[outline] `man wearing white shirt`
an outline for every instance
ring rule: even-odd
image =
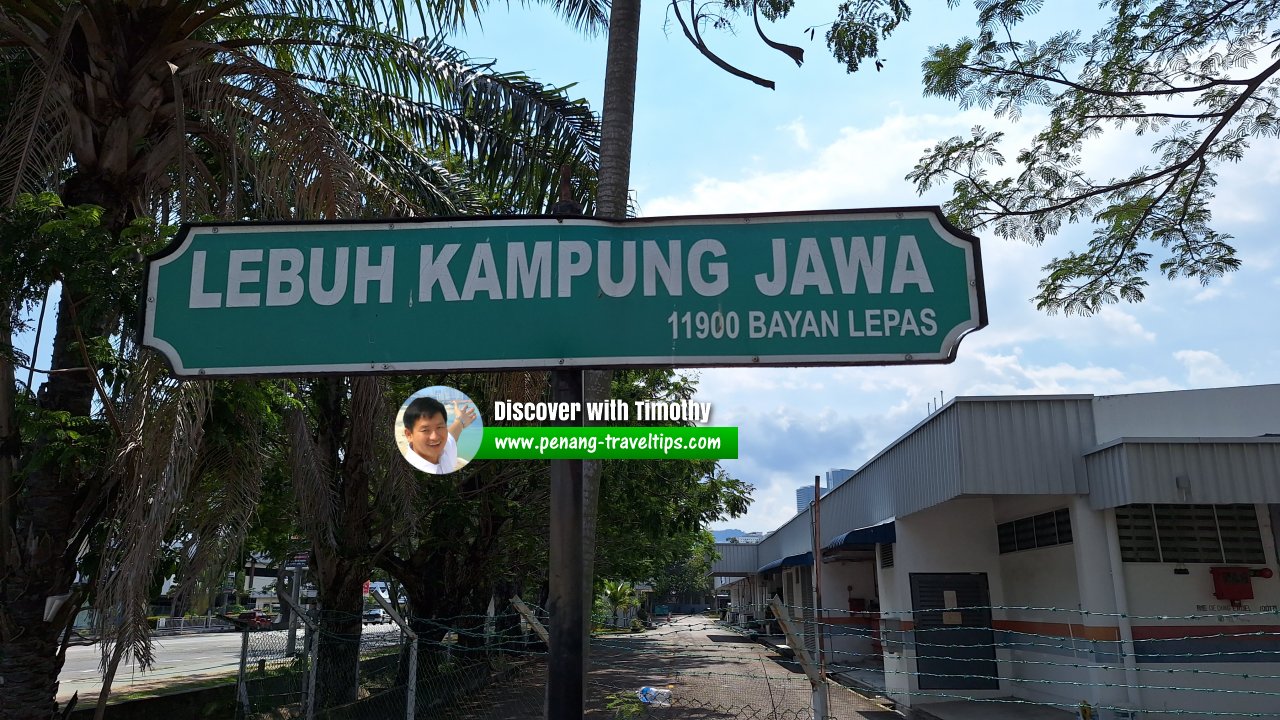
[[[447,474],[455,471],[467,463],[458,459],[457,440],[463,429],[476,418],[476,411],[469,406],[460,409],[457,401],[453,402],[455,420],[448,424],[448,413],[441,401],[429,396],[422,396],[413,400],[404,411],[403,418],[404,431],[410,450],[404,457],[418,469],[431,474]]]

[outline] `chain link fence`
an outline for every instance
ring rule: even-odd
[[[821,686],[827,690],[825,717],[846,720],[888,718],[894,703],[948,718],[943,709],[960,705],[960,716],[1031,717],[1069,720],[1082,712],[1099,719],[1213,720],[1217,718],[1280,719],[1280,614],[1273,611],[1161,616],[1098,616],[1075,609],[984,607],[979,614],[995,618],[979,635],[965,621],[973,607],[926,611],[825,612],[820,623],[797,607],[779,607],[774,616],[794,617],[789,636],[775,623],[736,622],[732,616],[681,616],[634,632],[599,623],[593,635],[587,689],[587,716],[623,720],[658,717],[739,720],[817,720],[812,665],[821,662]],[[317,691],[342,680],[318,672],[316,638],[326,637],[318,625],[300,630],[291,653],[283,631],[245,633],[239,696],[242,718],[439,718],[445,720],[542,720],[546,689],[546,645],[538,631],[546,613],[533,607],[523,617],[513,612],[443,621],[418,618],[404,625],[365,626],[353,651],[358,659],[358,687],[342,702]]]
[[[245,632],[237,719],[250,720],[294,718],[341,720],[349,718],[439,718],[445,720],[542,720],[545,700],[547,648],[537,630],[546,613],[534,607],[527,621],[514,613],[438,621],[418,618],[404,624],[365,625],[358,642],[358,688],[345,700],[324,689],[342,680],[325,674],[318,644],[310,639],[341,645],[342,637],[327,636],[313,617],[299,632],[291,653],[285,631]],[[639,632],[601,628],[591,641],[591,669],[587,681],[587,715],[605,718],[730,718],[748,720],[813,720],[812,687],[806,676],[773,649],[755,642],[706,616],[684,616]],[[827,716],[851,719],[884,709],[837,686]]]

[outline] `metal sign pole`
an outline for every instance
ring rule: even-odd
[[[585,697],[585,658],[583,548],[583,462],[579,460],[551,460],[549,612],[550,636],[546,712],[546,720],[580,720],[583,716]],[[583,374],[581,370],[558,370],[553,373],[553,403],[581,403],[583,398]]]
[[[822,558],[821,507],[822,493],[821,476],[815,474],[814,491],[814,500],[811,507],[813,518],[813,563],[814,630],[817,655],[816,659],[818,676],[823,681],[814,687],[813,701],[815,720],[826,720],[828,709],[827,686],[825,682],[823,630],[821,583]]]

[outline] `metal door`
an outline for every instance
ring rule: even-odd
[[[914,617],[915,646],[920,689],[958,689],[979,690],[999,688],[987,577],[986,573],[967,573],[945,574],[911,573],[910,580]]]

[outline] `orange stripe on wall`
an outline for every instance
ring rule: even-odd
[[[1280,625],[1242,625],[1223,624],[1219,625],[1188,625],[1132,626],[1134,640],[1170,640],[1209,636],[1232,636],[1265,633],[1272,637],[1280,637]]]
[[[875,614],[868,614],[870,615],[859,617],[842,616],[836,617],[825,617],[821,619],[824,624],[837,625],[842,625],[863,626],[871,624],[878,624],[879,616]]]
[[[1071,623],[1058,623],[1031,621],[1009,620],[993,620],[993,627],[1000,630],[1066,638],[1073,638],[1094,641],[1118,641],[1120,637],[1118,628],[1114,626],[1089,626]]]

